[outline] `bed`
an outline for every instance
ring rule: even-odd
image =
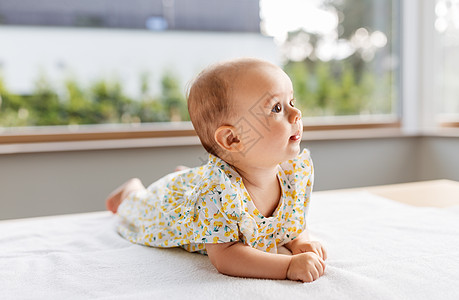
[[[187,252],[181,249],[160,249],[131,244],[119,236],[115,231],[116,217],[107,212],[0,221],[0,299],[137,299],[141,298],[158,299],[383,299],[459,299],[459,183],[442,180],[384,187],[350,190],[319,192],[313,194],[308,220],[311,234],[327,247],[329,255],[325,275],[312,283],[303,283],[284,280],[266,280],[229,277],[218,273],[206,256]]]

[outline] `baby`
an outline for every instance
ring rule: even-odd
[[[184,168],[162,178],[145,188],[138,179],[131,179],[109,195],[106,202],[108,209],[121,217],[119,233],[131,242],[158,247],[182,247],[188,251],[206,254],[219,272],[233,276],[278,279],[287,279],[312,282],[324,274],[326,251],[319,242],[310,240],[306,226],[306,219],[313,182],[313,165],[308,150],[299,151],[303,127],[300,111],[296,108],[291,80],[283,70],[268,62],[248,58],[234,60],[214,65],[201,72],[191,85],[188,97],[188,107],[191,120],[202,144],[209,154],[208,164],[194,168]]]

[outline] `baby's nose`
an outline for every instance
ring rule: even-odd
[[[301,119],[302,115],[300,110],[296,108],[293,108],[292,112],[291,113],[291,117],[290,117],[292,122],[295,123],[299,121]]]

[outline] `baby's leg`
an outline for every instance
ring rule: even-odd
[[[114,213],[116,213],[119,206],[124,199],[132,192],[140,190],[145,190],[145,188],[141,181],[137,178],[132,178],[126,182],[110,193],[106,200],[106,208]]]

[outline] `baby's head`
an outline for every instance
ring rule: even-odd
[[[266,110],[266,116],[261,116],[267,120],[276,117],[278,121],[279,114],[275,115],[271,113],[271,108],[264,109],[268,106],[273,104],[277,98],[282,98],[282,105],[286,107],[284,115],[293,115],[301,117],[301,113],[294,107],[287,107],[293,99],[293,90],[290,79],[279,67],[266,61],[250,58],[242,58],[212,65],[201,72],[192,83],[188,95],[188,108],[191,120],[204,148],[210,153],[222,158],[222,151],[225,151],[225,141],[232,138],[237,141],[241,139],[241,134],[237,135],[237,130],[230,130],[242,120],[248,121],[247,125],[254,129],[253,131],[263,136],[266,140],[268,132],[263,132],[263,124],[257,124],[261,120],[251,120],[252,115],[248,111],[253,105],[249,102],[257,103],[266,94],[272,96],[261,104],[262,109]],[[287,124],[285,132],[290,132],[290,124]],[[299,125],[294,125],[295,133]],[[272,119],[272,124],[279,122]],[[283,123],[289,123],[288,119]],[[226,126],[229,130],[223,130]],[[247,143],[244,149],[247,150]]]

